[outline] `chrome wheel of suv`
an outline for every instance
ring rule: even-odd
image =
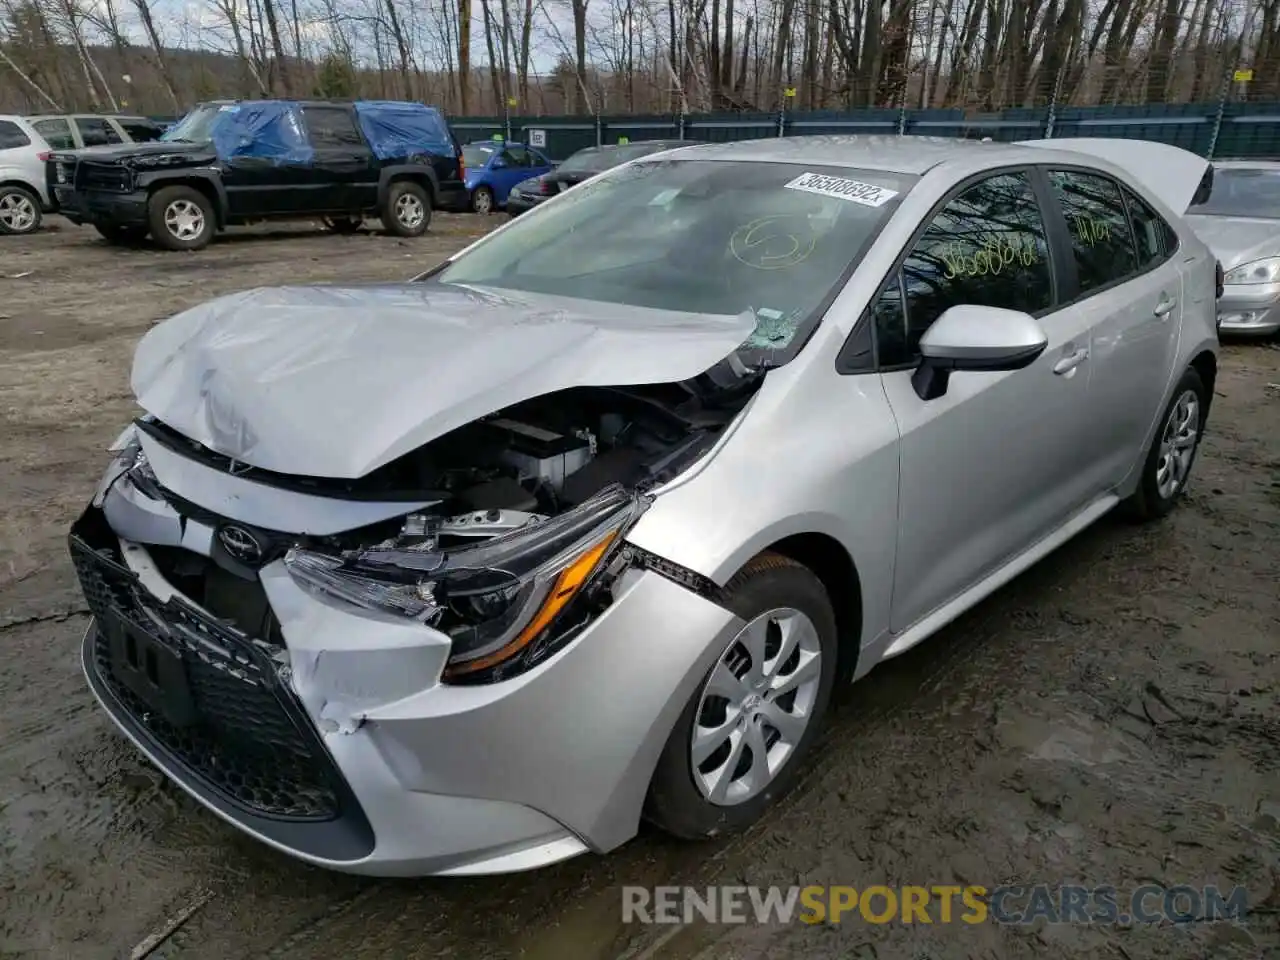
[[[174,237],[183,241],[190,241],[200,236],[205,227],[204,211],[197,205],[188,199],[179,199],[168,204],[164,213],[165,226]]]

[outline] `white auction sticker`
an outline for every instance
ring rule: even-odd
[[[785,188],[799,190],[815,194],[834,197],[873,207],[882,206],[897,195],[897,191],[855,180],[811,172],[807,172],[785,184]]]

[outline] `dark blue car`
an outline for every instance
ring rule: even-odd
[[[540,151],[522,144],[493,141],[482,141],[464,145],[462,153],[465,169],[464,181],[471,198],[471,209],[477,213],[487,214],[506,205],[508,194],[516,184],[553,170],[554,164]]]

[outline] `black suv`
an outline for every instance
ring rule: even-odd
[[[388,231],[399,236],[419,236],[427,230],[433,208],[466,206],[461,148],[439,112],[422,104],[391,101],[224,101],[200,104],[156,141],[53,153],[46,162],[50,191],[64,216],[77,224],[92,223],[109,242],[132,242],[149,235],[160,245],[173,250],[200,250],[224,227],[274,219],[320,219],[337,232],[354,231],[365,217],[379,217]]]

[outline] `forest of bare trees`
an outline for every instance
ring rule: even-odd
[[[175,115],[199,99],[240,96],[363,96],[425,100],[458,114],[667,113],[718,110],[831,109],[872,106],[957,107],[980,111],[1055,103],[1093,104],[1204,101],[1223,96],[1280,100],[1280,0],[184,0],[0,0],[0,111],[119,110]]]

